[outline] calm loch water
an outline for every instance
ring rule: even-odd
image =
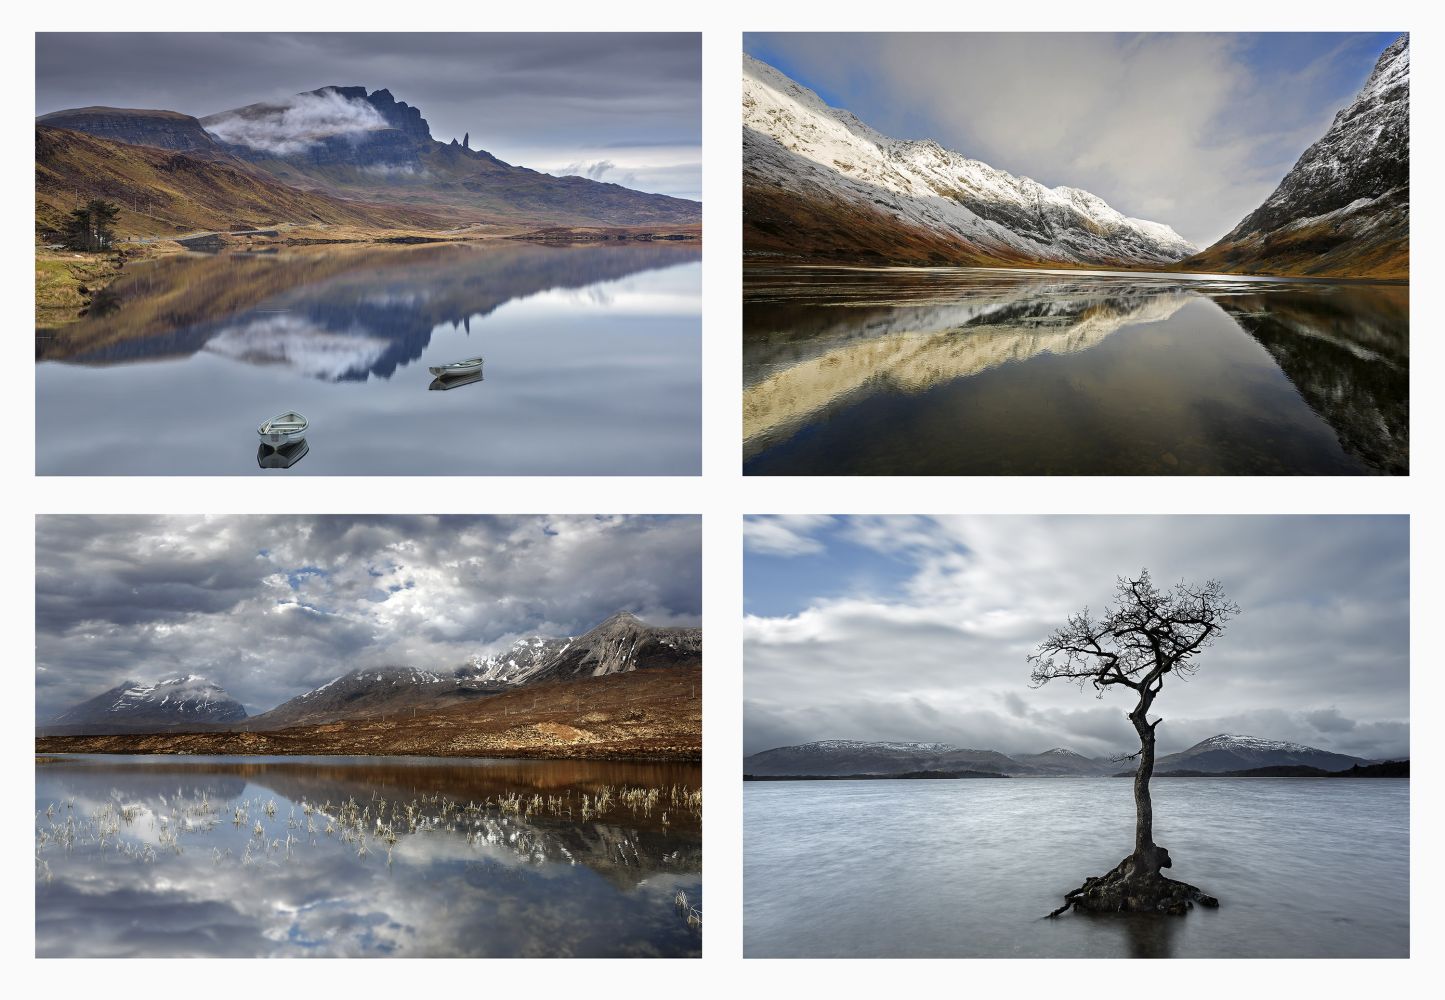
[[[224,758],[70,757],[36,761],[36,956],[395,956],[695,956],[701,953],[701,771],[698,765],[406,758]]]
[[[321,247],[272,253],[182,254],[136,264],[98,297],[89,316],[57,330],[37,330],[37,470],[40,474],[693,475],[700,471],[700,251],[694,246],[655,243],[620,246],[555,247],[507,242],[496,244],[439,244],[409,247]],[[260,453],[255,427],[263,420],[291,409],[311,420],[304,448],[279,457]],[[442,390],[434,386],[428,367],[478,356],[485,358],[482,380]]]
[[[1393,285],[960,268],[857,268],[750,265],[744,277],[744,471],[757,475],[1316,474],[1404,474],[1408,472],[1408,286]]]
[[[747,956],[1177,957],[1405,957],[1409,951],[1409,787],[1405,779],[1161,779],[1153,783],[1156,838],[1174,858],[1173,875],[1219,897],[1222,906],[1168,919],[1069,913],[1056,920],[1041,919],[1086,878],[1109,871],[1129,850],[1133,835],[1133,802],[1127,780],[1061,779],[760,782],[745,785],[745,952]]]

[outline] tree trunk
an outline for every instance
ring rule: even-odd
[[[1140,703],[1129,716],[1140,739],[1141,749],[1133,786],[1136,809],[1136,827],[1134,851],[1131,858],[1135,875],[1156,875],[1162,868],[1170,866],[1167,854],[1154,843],[1152,831],[1152,802],[1149,787],[1155,760],[1155,731],[1146,716],[1153,699],[1141,694]]]
[[[1141,691],[1139,704],[1128,716],[1140,738],[1141,748],[1133,785],[1136,808],[1136,830],[1134,851],[1106,875],[1087,879],[1084,884],[1066,895],[1064,904],[1048,915],[1056,917],[1072,908],[1095,912],[1145,912],[1165,914],[1182,914],[1197,903],[1207,907],[1218,907],[1218,900],[1193,886],[1161,875],[1161,869],[1173,867],[1168,851],[1153,842],[1152,803],[1149,787],[1155,760],[1155,732],[1146,715],[1153,699],[1151,692]]]

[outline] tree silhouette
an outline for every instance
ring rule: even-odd
[[[1195,902],[1216,907],[1217,901],[1194,887],[1162,876],[1161,870],[1173,865],[1168,851],[1154,843],[1152,802],[1148,788],[1155,761],[1155,731],[1162,719],[1147,720],[1148,713],[1169,675],[1188,676],[1197,669],[1196,657],[1216,640],[1240,609],[1225,596],[1221,583],[1211,580],[1202,585],[1180,583],[1165,591],[1155,587],[1146,569],[1136,578],[1118,578],[1114,602],[1097,618],[1087,608],[1069,617],[1067,623],[1050,634],[1028,658],[1032,667],[1031,686],[1039,687],[1054,679],[1066,679],[1094,689],[1101,698],[1108,689],[1121,686],[1134,692],[1138,700],[1127,716],[1141,741],[1133,785],[1136,810],[1134,851],[1106,876],[1091,878],[1065,897],[1065,904],[1049,915],[1056,916],[1072,907],[1094,911],[1183,912]]]
[[[94,252],[110,248],[114,242],[114,224],[120,210],[119,205],[99,199],[91,199],[85,205],[70,211],[62,239],[68,248]]]

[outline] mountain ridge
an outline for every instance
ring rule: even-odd
[[[926,771],[983,770],[1015,777],[1111,776],[1118,770],[1119,762],[1110,757],[1090,758],[1061,746],[1035,754],[1004,754],[995,750],[964,749],[949,743],[882,742],[827,740],[761,751],[744,758],[744,773],[762,776],[815,775],[820,777],[868,774],[888,775]],[[1215,773],[1264,766],[1299,766],[1335,770],[1374,764],[1371,760],[1291,743],[1230,734],[1218,734],[1179,752],[1157,758],[1154,771],[1189,769]]]
[[[883,135],[846,110],[830,107],[817,94],[763,62],[745,54],[743,72],[745,253],[756,255],[799,255],[826,259],[874,257],[896,263],[1040,264],[1161,267],[1195,253],[1198,249],[1162,223],[1128,218],[1088,191],[1066,186],[1051,188],[946,149],[934,140],[899,140]]]
[[[243,163],[293,192],[292,197],[318,193],[337,200],[370,203],[435,219],[434,229],[473,224],[618,226],[695,224],[701,222],[701,203],[576,176],[555,176],[505,162],[483,150],[434,139],[420,109],[396,100],[389,90],[350,86],[327,86],[278,101],[250,104],[197,118],[179,112],[92,106],[54,111],[37,120],[37,125],[82,134],[134,147],[192,154],[204,162]],[[167,185],[156,182],[150,196],[163,197]],[[132,203],[145,195],[129,190]]]

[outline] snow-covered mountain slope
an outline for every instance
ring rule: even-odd
[[[489,656],[473,656],[455,674],[463,683],[481,685],[515,685],[525,683],[540,669],[546,666],[570,646],[573,637],[555,638],[532,636],[517,640],[508,650]]]
[[[636,670],[700,665],[702,657],[701,628],[651,626],[628,611],[619,611],[592,629],[573,640],[549,662],[529,673],[524,682],[617,674]]]
[[[1357,97],[1337,114],[1325,135],[1308,148],[1266,201],[1219,241],[1184,264],[1185,268],[1214,271],[1392,278],[1408,278],[1409,240],[1409,37],[1406,33],[1387,46]]]
[[[50,723],[55,726],[150,727],[169,727],[201,723],[226,723],[244,720],[247,716],[246,710],[219,685],[197,674],[165,678],[150,684],[128,681],[55,717]]]
[[[1211,772],[1239,770],[1268,766],[1299,765],[1320,768],[1327,771],[1346,770],[1354,765],[1372,763],[1365,759],[1293,743],[1232,734],[1220,734],[1205,740],[1181,752],[1160,757],[1155,762],[1155,773],[1176,770],[1191,770]]]
[[[872,258],[898,262],[1129,265],[1155,267],[1189,256],[1198,249],[1163,224],[1125,217],[1092,193],[1069,187],[1049,188],[1029,178],[1018,177],[946,149],[932,141],[897,140],[877,132],[846,111],[829,107],[819,96],[763,62],[744,55],[743,78],[745,248],[750,254],[848,259]]]

